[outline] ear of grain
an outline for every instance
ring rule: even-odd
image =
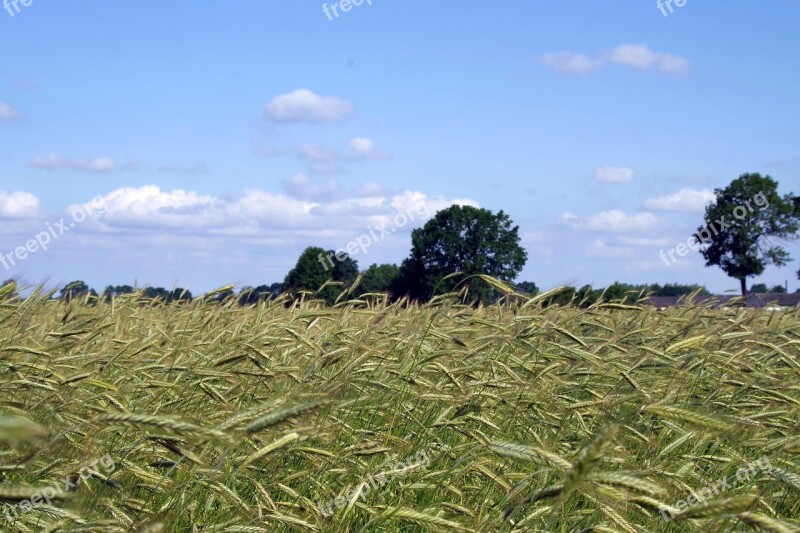
[[[654,404],[645,407],[642,411],[655,414],[668,420],[687,423],[696,426],[717,431],[731,431],[734,427],[734,425],[720,419],[720,418],[676,407],[665,405]]]
[[[698,519],[705,519],[733,515],[748,510],[755,502],[757,498],[755,495],[744,495],[712,500],[704,504],[691,507],[685,511],[677,515],[674,519],[678,521],[697,518]]]
[[[800,533],[800,528],[777,519],[758,513],[745,512],[738,515],[739,519],[756,531],[763,533]]]

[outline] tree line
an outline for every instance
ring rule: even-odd
[[[204,296],[214,301],[227,301],[234,298],[244,306],[284,294],[296,296],[306,293],[331,305],[344,296],[354,298],[386,294],[395,299],[406,297],[424,303],[444,293],[461,292],[468,301],[487,304],[495,301],[501,294],[485,276],[500,280],[523,294],[536,295],[540,290],[533,281],[514,282],[527,260],[527,253],[520,243],[519,229],[502,210],[496,213],[484,208],[456,205],[440,211],[422,227],[412,230],[410,255],[400,264],[373,264],[361,271],[357,261],[344,251],[312,246],[305,249],[282,282],[243,288],[236,294],[231,286]],[[800,198],[791,194],[780,196],[776,180],[756,173],[742,175],[725,188],[714,189],[716,200],[706,207],[703,225],[688,238],[687,245],[702,254],[708,266],[718,266],[729,276],[740,281],[743,296],[747,294],[746,279],[762,274],[767,265],[786,266],[791,259],[780,242],[796,239],[800,222]],[[589,285],[563,291],[559,297],[565,301],[577,301],[590,305],[600,299],[618,301],[632,300],[635,295],[678,296],[694,293],[709,294],[703,286],[674,284],[633,285],[618,282],[598,290]],[[116,297],[139,291],[131,285],[107,286],[100,295],[81,280],[68,283],[58,295],[65,300],[83,298],[109,301]],[[189,290],[146,287],[140,290],[142,296],[170,303],[189,302],[194,298]],[[763,284],[755,284],[750,292],[783,292],[784,288],[777,285],[770,290]],[[684,255],[688,248],[679,246],[677,254]]]

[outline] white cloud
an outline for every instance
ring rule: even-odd
[[[523,244],[528,244],[544,242],[549,240],[546,233],[543,231],[530,231],[522,234],[520,237]]]
[[[254,144],[253,149],[254,153],[260,156],[269,158],[273,158],[282,157],[290,154],[289,150],[282,148],[268,147],[257,144]]]
[[[148,185],[137,188],[128,187],[117,189],[101,198],[106,209],[98,217],[109,226],[126,227],[199,228],[216,224],[222,221],[220,210],[220,201],[213,197],[179,189],[167,192],[154,185]]]
[[[478,203],[469,199],[457,198],[449,200],[441,196],[428,196],[418,191],[406,191],[393,197],[390,204],[397,212],[408,212],[428,214],[428,216],[432,216],[437,212],[453,205],[463,205],[475,207],[479,207]]]
[[[562,220],[571,226],[577,229],[583,229],[591,231],[620,233],[643,232],[650,231],[660,226],[660,222],[658,218],[651,213],[644,212],[633,215],[628,215],[620,210],[608,210],[589,217],[580,217],[567,212],[562,216]]]
[[[308,89],[298,89],[291,92],[277,96],[268,103],[266,111],[267,117],[272,121],[282,123],[330,123],[341,122],[353,114],[354,108],[349,102],[335,97],[317,95]]]
[[[362,183],[353,188],[353,192],[356,196],[360,197],[381,196],[385,196],[391,193],[391,190],[373,181]]]
[[[13,120],[19,118],[19,113],[12,107],[8,104],[0,100],[0,121]]]
[[[106,157],[102,157],[91,159],[73,159],[65,157],[55,153],[52,153],[47,156],[42,156],[36,157],[30,161],[29,166],[36,168],[50,170],[72,170],[92,172],[109,172],[115,170],[116,166],[113,160]]]
[[[608,65],[618,65],[641,71],[656,71],[673,75],[683,75],[689,71],[690,63],[688,59],[671,54],[655,52],[644,44],[624,44],[607,51],[591,55],[565,51],[545,54],[541,59],[544,64],[558,71],[571,74],[585,74],[596,71]]]
[[[377,148],[373,140],[365,137],[358,137],[350,140],[349,145],[356,159],[385,160],[390,159],[389,155]]]
[[[409,191],[389,197],[381,196],[327,200],[312,200],[248,189],[239,199],[229,199],[182,190],[163,191],[155,184],[138,188],[120,188],[102,197],[105,210],[93,212],[81,226],[89,231],[163,235],[171,233],[189,233],[204,237],[221,236],[255,238],[278,244],[295,239],[307,242],[309,238],[326,239],[333,245],[338,241],[347,242],[365,231],[369,225],[391,224],[398,213],[413,213],[407,229],[421,225],[427,212],[431,216],[438,210],[457,204],[478,206],[476,202],[466,199],[449,200],[439,196],[429,196],[417,191]],[[292,181],[297,187],[310,186],[304,177],[295,177]],[[325,184],[320,191],[325,193]]]
[[[542,58],[542,63],[558,71],[574,74],[585,74],[597,70],[603,65],[603,61],[599,58],[587,55],[563,51],[559,52],[545,54]]]
[[[315,199],[330,198],[337,194],[340,189],[339,184],[335,179],[331,178],[327,179],[324,183],[316,183],[303,173],[299,173],[282,183],[284,188],[292,197],[303,199]]]
[[[623,237],[619,237],[619,243],[624,245],[642,247],[663,247],[669,245],[671,241],[665,238],[643,238]]]
[[[24,218],[35,217],[38,213],[39,203],[39,199],[30,193],[18,191],[14,192],[7,192],[0,189],[0,217],[5,218]]]
[[[312,144],[307,144],[300,147],[297,152],[297,156],[302,159],[310,161],[323,162],[327,162],[337,160],[341,158],[341,154],[337,151],[320,145]]]
[[[157,167],[158,172],[163,173],[177,173],[189,175],[202,174],[209,172],[207,166],[203,163],[196,163],[192,165],[168,164]]]
[[[611,246],[607,244],[604,239],[598,239],[594,241],[587,247],[586,252],[588,256],[598,258],[607,258],[611,259],[618,258],[625,258],[630,257],[634,254],[634,250],[629,247],[625,247]]]
[[[712,190],[708,189],[699,190],[684,188],[674,194],[651,198],[647,199],[644,204],[647,209],[663,211],[696,212],[703,212],[706,206],[715,200],[716,196]]]
[[[601,166],[597,168],[594,179],[599,182],[621,184],[633,182],[635,175],[634,170],[628,167]]]

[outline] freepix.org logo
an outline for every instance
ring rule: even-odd
[[[324,3],[322,7],[323,12],[327,17],[329,21],[332,21],[339,18],[340,13],[347,13],[351,11],[353,7],[359,7],[365,3],[372,7],[373,4],[373,0],[340,0],[339,2],[335,2],[331,5]]]
[[[21,12],[21,7],[27,7],[32,6],[33,0],[3,0],[3,7],[8,13],[12,17]]]
[[[664,17],[666,17],[674,12],[673,2],[675,7],[681,8],[685,6],[688,0],[657,0],[657,7],[662,13]]]

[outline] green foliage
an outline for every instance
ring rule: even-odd
[[[160,299],[166,302],[170,295],[170,292],[164,288],[160,287],[151,287],[147,286],[142,290],[142,294],[145,298],[154,299]]]
[[[109,301],[114,298],[124,295],[132,294],[135,292],[135,288],[129,285],[121,285],[113,286],[109,285],[103,290],[102,296],[105,301]]]
[[[749,293],[754,294],[761,294],[769,292],[766,284],[762,283],[756,283],[758,284],[753,284],[748,291]]]
[[[224,303],[231,299],[236,297],[235,292],[231,286],[213,292],[213,295],[206,295],[209,301],[217,303]]]
[[[518,226],[513,226],[510,218],[502,210],[495,214],[486,209],[456,205],[439,212],[421,228],[413,230],[411,255],[401,264],[398,288],[402,293],[408,293],[412,298],[425,301],[437,294],[446,293],[465,284],[469,285],[471,298],[485,303],[491,300],[493,290],[487,283],[473,276],[480,274],[486,274],[504,281],[512,281],[522,269],[527,259],[527,253],[519,244]],[[445,276],[459,272],[460,276],[444,280]]]
[[[188,289],[180,288],[175,288],[170,294],[168,299],[168,303],[175,302],[189,302],[193,299],[192,294]]]
[[[517,292],[531,296],[537,295],[541,291],[534,282],[527,281],[523,281],[516,284],[516,288]]]
[[[585,309],[600,301],[627,304],[634,304],[647,295],[656,296],[667,296],[672,297],[692,294],[698,290],[700,295],[710,295],[709,291],[705,287],[693,284],[687,285],[674,283],[662,285],[658,284],[642,284],[638,285],[616,282],[608,287],[594,290],[591,285],[585,285],[579,289],[565,292],[555,297],[550,303],[564,305],[568,304],[570,298],[574,296],[574,304]]]
[[[243,287],[238,296],[238,301],[240,305],[252,305],[280,295],[283,289],[283,283],[274,283],[271,285],[261,285],[254,288],[252,287]]]
[[[699,290],[699,294],[706,296],[712,294],[703,286],[694,284],[686,285],[675,283],[669,283],[662,286],[656,283],[651,285],[639,286],[644,288],[646,292],[652,292],[652,296],[679,296],[688,295]]]
[[[706,208],[704,225],[699,227],[694,237],[695,241],[702,244],[701,252],[706,261],[706,266],[719,266],[728,276],[740,281],[742,296],[746,295],[746,278],[761,275],[767,265],[784,266],[790,261],[789,252],[773,241],[794,239],[800,225],[800,208],[796,197],[790,194],[781,197],[777,192],[778,184],[770,177],[754,173],[742,175],[725,188],[715,190],[716,201]]]
[[[367,293],[383,293],[392,292],[399,275],[399,267],[394,264],[372,264],[367,270],[362,273],[363,278],[355,294],[359,295]]]
[[[69,283],[60,291],[59,296],[62,300],[69,301],[84,298],[88,296],[96,297],[97,293],[84,282],[80,280],[76,280]]]
[[[327,285],[324,289],[320,290],[328,281],[340,282],[340,285],[349,285],[358,277],[358,262],[345,253],[337,256],[333,250],[326,251],[318,247],[310,247],[305,249],[298,259],[296,265],[287,275],[283,284],[283,290],[289,292],[309,291],[314,293],[318,292],[317,297],[325,300],[328,304],[332,304],[342,291],[341,286]]]
[[[774,294],[781,294],[786,293],[785,287],[781,285],[776,285],[769,289],[766,284],[762,283],[758,283],[753,285],[748,291],[748,293],[753,294],[763,294],[767,293]]]

